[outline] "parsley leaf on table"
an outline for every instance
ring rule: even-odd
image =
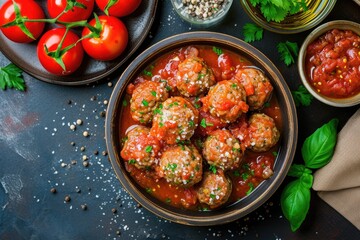
[[[295,42],[285,41],[287,42],[281,42],[277,45],[277,49],[280,55],[281,61],[282,59],[287,66],[288,66],[295,62],[294,57],[297,57],[298,55],[299,49],[297,43]]]
[[[21,91],[24,91],[26,87],[25,86],[25,82],[22,77],[22,70],[12,63],[10,63],[10,64],[4,67],[0,67],[0,87],[1,89],[6,90],[6,88],[14,88]]]
[[[300,85],[297,90],[293,91],[291,91],[296,106],[300,106],[300,105],[304,106],[308,106],[311,104],[313,97],[303,85]]]
[[[262,39],[263,37],[263,28],[260,27],[254,24],[250,23],[246,23],[243,27],[243,29],[244,41],[249,43],[254,41],[258,41]]]

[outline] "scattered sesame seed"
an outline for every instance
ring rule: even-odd
[[[89,162],[85,161],[84,160],[83,165],[84,167],[88,167],[89,166]]]
[[[83,123],[84,122],[80,119],[79,118],[76,122],[77,125],[82,125]]]
[[[90,135],[88,131],[84,131],[83,134],[84,137],[88,137]]]
[[[71,124],[70,127],[71,130],[75,130],[76,128],[77,127],[73,124]]]
[[[112,82],[109,82],[107,83],[108,87],[112,87],[113,83],[112,85]]]
[[[89,160],[88,159],[87,155],[83,155],[82,158],[83,161]]]
[[[104,100],[103,103],[105,105],[109,104],[108,103],[108,100]]]
[[[61,167],[63,167],[63,168],[67,166],[67,164],[63,162],[61,163]]]

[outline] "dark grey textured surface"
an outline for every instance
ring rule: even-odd
[[[284,184],[268,202],[251,214],[230,224],[212,227],[190,227],[172,223],[157,217],[137,205],[123,189],[114,174],[107,157],[101,154],[106,149],[104,138],[104,118],[99,114],[107,109],[104,101],[110,98],[112,87],[107,86],[109,81],[115,84],[119,76],[130,61],[106,79],[92,85],[79,87],[69,87],[47,84],[23,73],[28,88],[25,93],[12,90],[0,91],[0,239],[166,239],[355,239],[360,237],[359,231],[312,192],[312,200],[309,215],[299,231],[292,234],[289,225],[282,215],[279,203],[279,197]],[[299,129],[299,144],[295,162],[302,163],[299,147],[307,136],[320,126],[334,117],[340,118],[340,128],[359,107],[343,108],[333,108],[314,100],[311,107],[298,107]],[[149,36],[132,59],[145,48],[166,37],[182,32],[200,30],[182,22],[172,9],[170,1],[160,0],[155,21]],[[265,31],[263,41],[251,43],[270,58],[279,69],[292,90],[296,89],[300,82],[296,66],[287,67],[279,60],[275,46],[278,42],[287,40],[297,42],[300,46],[309,31],[302,34],[290,35],[279,35]],[[221,32],[242,38],[241,28],[249,19],[242,10],[239,1],[234,2],[229,14],[222,23],[207,30]],[[339,1],[326,21],[344,19],[360,22],[359,7],[352,1]],[[73,131],[68,127],[78,119],[82,119],[84,123]],[[88,156],[90,164],[86,169],[82,164],[82,155]],[[10,61],[0,54],[0,66],[6,66]],[[72,198],[67,204],[64,199],[67,194]],[[83,131],[89,131],[90,137],[83,137]],[[49,192],[53,186],[58,190],[56,194]],[[82,203],[88,206],[86,211],[81,209]],[[78,161],[75,165],[70,164],[72,160]],[[79,149],[83,146],[87,149],[83,152]],[[93,154],[95,150],[99,151],[98,155]],[[113,208],[117,209],[116,213],[111,212]],[[75,146],[69,145],[73,141]]]

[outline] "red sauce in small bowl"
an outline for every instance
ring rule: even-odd
[[[327,32],[309,45],[306,51],[306,57],[305,62],[307,79],[313,88],[319,93],[327,97],[336,98],[347,98],[356,95],[360,92],[360,36],[350,30],[344,30],[334,29]]]

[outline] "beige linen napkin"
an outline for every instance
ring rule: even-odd
[[[358,109],[356,113],[350,118],[338,135],[337,143],[332,160],[325,166],[314,173],[314,180],[313,189],[318,192],[319,196],[352,223],[360,230],[360,109]]]

